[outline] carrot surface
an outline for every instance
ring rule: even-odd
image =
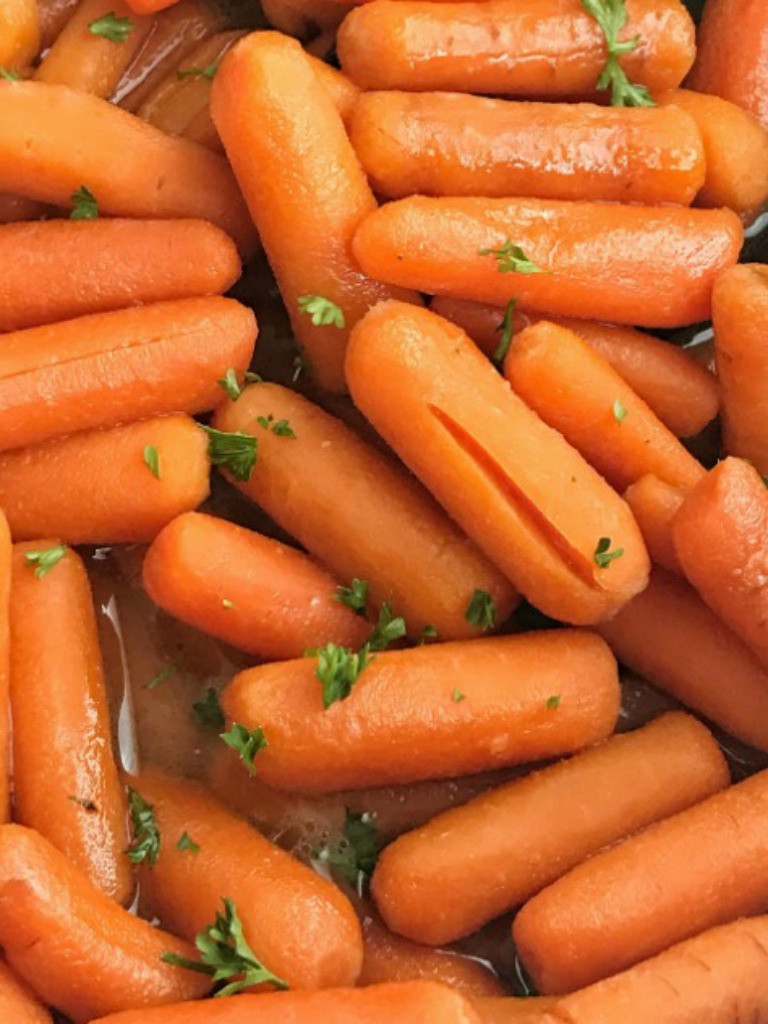
[[[9,820],[11,811],[11,780],[10,776],[11,754],[11,743],[9,699],[10,689],[10,598],[12,571],[12,544],[8,523],[0,503],[0,710],[0,780],[0,824]]]
[[[653,562],[668,571],[682,575],[683,571],[676,551],[672,527],[675,518],[686,497],[685,492],[678,488],[670,486],[652,475],[645,475],[630,486],[624,494],[624,499],[631,508],[640,529]]]
[[[359,88],[345,75],[318,57],[308,54],[309,61],[321,83],[329,94],[337,110],[345,122],[350,116],[360,92]]]
[[[51,1014],[33,995],[26,985],[22,983],[4,963],[0,961],[0,1018],[11,1024],[51,1024],[52,1020]]]
[[[557,1001],[555,997],[506,997],[473,999],[473,1004],[483,1024],[551,1024],[550,1019],[544,1016],[547,1010],[554,1006]]]
[[[151,14],[156,13],[174,5],[180,0],[126,0],[132,10],[139,14]]]
[[[8,69],[20,68],[32,61],[38,53],[40,42],[40,30],[38,4],[37,0],[4,0],[0,12],[0,65]]]

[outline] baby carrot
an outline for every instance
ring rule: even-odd
[[[622,490],[650,472],[671,486],[690,490],[705,474],[705,470],[602,356],[572,331],[542,320],[516,336],[504,363],[504,374],[514,390],[549,426],[560,432],[617,490]]]
[[[5,514],[0,510],[0,708],[4,709],[0,719],[0,824],[10,820],[11,784],[10,780],[11,748],[9,701],[10,669],[10,599],[12,568],[12,550],[11,536]]]
[[[241,649],[270,661],[301,657],[307,648],[319,648],[329,642],[356,649],[362,646],[371,631],[371,624],[340,602],[337,582],[328,572],[303,553],[269,538],[213,516],[190,512],[175,519],[157,537],[144,558],[143,585],[154,601],[174,616]]]
[[[507,997],[473,999],[473,1004],[483,1024],[553,1024],[552,1018],[546,1016],[546,1011],[550,1010],[558,1001],[553,997]]]
[[[40,31],[38,5],[37,0],[4,0],[0,11],[0,66],[12,70],[31,63],[37,55],[40,44]]]
[[[669,571],[682,576],[683,572],[675,547],[672,524],[685,499],[685,492],[662,481],[650,474],[640,478],[627,489],[624,495],[625,500],[630,507],[638,524],[653,562]]]
[[[102,213],[125,217],[161,219],[191,217],[209,220],[232,236],[243,251],[250,251],[255,243],[253,228],[232,174],[223,158],[184,140],[173,139],[111,103],[62,86],[39,82],[0,82],[0,190],[68,208],[73,194],[85,186],[93,194]]]
[[[491,0],[461,3],[393,2],[378,0],[352,10],[340,27],[337,46],[342,68],[363,89],[445,90],[538,97],[581,97],[593,93],[606,60],[605,39],[598,24],[578,0]],[[653,92],[678,86],[693,63],[695,48],[693,23],[679,0],[627,0],[628,22],[621,39],[639,39],[635,50],[622,56],[621,64],[632,81],[645,85]]]
[[[77,1024],[84,1024],[97,1016],[125,1010],[202,997],[211,986],[210,977],[175,967],[160,960],[166,950],[188,958],[195,955],[191,946],[130,913],[99,890],[66,857],[34,830],[16,824],[0,826],[0,940],[8,963],[44,1003],[55,1006]]]
[[[139,14],[147,15],[156,13],[176,4],[179,0],[127,0],[128,6],[134,11]]]
[[[49,1012],[33,995],[26,985],[22,983],[4,963],[0,961],[0,1018],[10,1024],[52,1024],[52,1018]]]
[[[83,432],[28,448],[0,453],[0,507],[5,510],[14,538],[22,541],[52,534],[71,544],[101,544],[123,542],[148,542],[175,517],[197,507],[208,496],[210,467],[205,436],[195,422],[184,414],[150,419],[108,430]],[[151,469],[156,452],[159,477]]]
[[[387,204],[366,218],[354,236],[353,251],[363,270],[380,280],[429,293],[505,306],[514,297],[525,310],[653,327],[676,327],[709,318],[712,287],[717,272],[736,264],[744,231],[734,212],[529,199],[437,198],[415,196]],[[515,273],[512,247],[518,247],[530,263],[544,272]]]
[[[764,771],[661,822],[586,861],[529,901],[516,917],[512,931],[517,950],[539,990],[547,994],[570,992],[616,973],[710,927],[760,912],[768,901],[768,882],[760,866],[768,855],[768,772]]]
[[[356,101],[360,93],[359,88],[345,75],[324,61],[308,53],[308,58],[317,76],[329,94],[343,121],[347,122],[352,113]]]
[[[620,108],[585,104],[515,102],[454,93],[368,92],[359,96],[349,124],[351,141],[375,191],[395,199],[414,194],[434,196],[533,196],[545,199],[610,200],[658,205],[666,203],[690,205],[705,181],[704,148],[694,120],[678,108]]]
[[[638,529],[625,503],[566,440],[541,421],[514,393],[460,330],[429,311],[391,301],[373,309],[352,333],[346,366],[347,378],[356,405],[464,530],[538,609],[560,620],[584,626],[610,616],[646,586],[649,560]]]
[[[495,609],[495,624],[503,624],[517,600],[510,584],[461,532],[409,474],[338,421],[301,396],[277,385],[260,383],[250,386],[237,401],[217,409],[213,423],[218,430],[243,432],[258,438],[258,458],[249,480],[234,483],[348,586],[355,577],[367,583],[370,606],[375,610],[387,601],[403,617],[413,638],[430,625],[443,640],[477,635],[478,627],[467,620],[467,608],[476,590],[487,592]],[[260,421],[288,422],[296,439],[278,436],[261,426]]]
[[[361,221],[376,208],[376,202],[345,131],[341,116],[298,42],[273,32],[256,32],[239,42],[224,62],[214,82],[211,101],[213,117],[278,282],[297,339],[309,358],[315,378],[324,389],[344,391],[343,361],[349,331],[371,305],[394,294],[417,302],[417,296],[390,288],[362,274],[350,251],[352,237]],[[313,301],[333,305],[324,312],[306,304]]]
[[[54,220],[0,226],[0,331],[12,331],[85,315],[154,302],[223,293],[231,287],[240,275],[240,262],[234,245],[224,232],[203,220]]]
[[[459,775],[542,759],[576,750],[607,737],[615,725],[618,696],[615,663],[606,646],[591,633],[563,630],[442,644],[377,654],[361,673],[349,696],[324,708],[323,664],[310,658],[267,665],[241,672],[223,693],[222,705],[228,718],[251,730],[260,726],[269,745],[258,753],[258,773],[267,785],[299,792],[318,793]]]
[[[231,368],[240,373],[248,367],[257,331],[252,312],[232,300],[217,297],[183,300],[95,315],[6,334],[0,347],[0,450],[34,444],[78,430],[109,426],[177,411],[198,412],[214,407],[223,395],[218,381]]]

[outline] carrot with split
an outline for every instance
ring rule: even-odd
[[[548,425],[558,431],[618,490],[622,490],[650,472],[667,484],[686,490],[694,486],[705,474],[705,470],[604,358],[574,332],[552,323],[541,321],[516,336],[504,363],[504,374],[514,390]]]
[[[626,109],[585,104],[514,102],[456,93],[367,92],[359,96],[350,121],[350,138],[376,192],[396,199],[415,194],[434,196],[533,196],[545,199],[610,200],[658,205],[667,203],[690,205],[705,181],[704,148],[694,119],[675,107]]]
[[[5,514],[0,510],[0,824],[9,821],[11,814],[11,779],[10,775],[11,755],[11,727],[9,706],[10,688],[10,598],[12,571],[12,550],[11,536]]]
[[[316,673],[321,664],[310,658],[261,666],[240,673],[223,693],[222,705],[228,719],[251,729],[261,726],[268,744],[257,756],[259,777],[268,785],[297,792],[318,793],[460,775],[546,758],[580,749],[610,735],[616,722],[618,694],[615,662],[605,644],[591,633],[564,630],[460,642],[380,653],[362,670],[349,695],[324,709],[324,686]],[[560,698],[557,709],[547,705],[553,695]]]
[[[225,232],[202,220],[146,220],[99,219],[95,220],[55,220],[0,226],[0,331],[12,331],[95,313],[112,311],[134,305],[224,293],[238,279],[241,268],[236,248]]]
[[[0,1018],[11,1024],[52,1024],[52,1018],[50,1013],[34,996],[29,988],[18,979],[5,963],[0,960]]]
[[[178,968],[160,960],[166,950],[188,958],[196,954],[191,946],[130,913],[99,890],[68,859],[36,831],[16,824],[0,826],[0,940],[7,962],[45,1004],[55,1006],[77,1024],[85,1024],[98,1015],[203,997],[211,986],[210,977]]]
[[[330,642],[358,650],[371,632],[371,625],[340,601],[338,583],[328,572],[304,554],[270,538],[212,516],[190,512],[175,519],[156,537],[144,560],[143,583],[151,598],[170,614],[245,651],[270,661],[301,657],[307,648],[319,648]]]
[[[37,0],[4,0],[0,12],[0,66],[11,70],[31,63],[37,55],[40,45],[40,19]]]
[[[83,432],[34,446],[0,454],[0,508],[4,508],[15,540],[28,540],[43,536],[56,536],[70,544],[101,544],[151,541],[172,519],[199,506],[208,495],[210,467],[205,435],[191,418],[181,415],[150,419],[108,430]],[[151,466],[156,452],[158,476]]]
[[[307,354],[319,385],[329,390],[344,391],[343,362],[349,331],[371,305],[394,294],[418,302],[416,295],[390,288],[362,274],[350,251],[352,237],[362,220],[376,208],[376,202],[346,133],[344,123],[327,90],[319,82],[314,66],[296,41],[272,32],[255,32],[239,43],[227,57],[213,83],[212,115],[274,271],[298,342]],[[326,304],[325,313],[304,305],[313,300]]]
[[[3,335],[0,347],[0,450],[22,447],[80,430],[109,426],[178,411],[194,413],[215,407],[223,395],[218,382],[230,368],[241,374],[249,364],[257,330],[252,312],[233,300],[216,297],[184,300],[95,315]]]
[[[377,279],[435,294],[504,306],[514,297],[523,308],[545,313],[651,327],[675,327],[710,318],[712,283],[719,272],[736,264],[743,237],[742,224],[733,212],[530,199],[436,198],[415,196],[387,204],[364,219],[353,239],[353,253],[364,271]],[[518,247],[541,272],[514,273],[505,257],[510,245]]]
[[[639,531],[625,503],[566,440],[545,424],[514,394],[462,331],[429,311],[391,301],[374,308],[353,331],[346,363],[347,378],[355,404],[463,529],[537,608],[563,621],[584,625],[609,617],[646,586],[649,561]]]
[[[640,529],[653,562],[664,569],[682,576],[683,571],[676,551],[672,527],[674,520],[686,497],[685,492],[679,488],[673,487],[650,474],[640,478],[625,491],[624,498],[632,511]]]
[[[517,600],[511,586],[501,574],[461,532],[409,474],[338,421],[301,396],[277,385],[261,383],[250,386],[238,400],[217,409],[213,426],[224,431],[246,433],[258,439],[258,459],[248,480],[234,483],[348,586],[355,577],[367,582],[369,605],[374,610],[389,601],[395,613],[404,617],[410,635],[416,637],[429,625],[445,640],[477,635],[478,629],[466,617],[468,605],[477,589],[487,592],[495,608],[495,625],[503,624]],[[288,422],[296,439],[281,437],[259,424],[270,417]]]

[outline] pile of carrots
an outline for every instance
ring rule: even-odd
[[[0,1022],[24,1024],[736,1024],[768,1022],[768,264],[738,262],[768,205],[768,4],[763,0],[707,0],[698,26],[681,0],[265,0],[261,6],[204,0],[0,0],[0,703]],[[140,559],[142,598],[242,668],[194,704],[206,761],[196,780],[125,751],[132,696],[119,705],[100,637],[92,568],[115,546]],[[626,672],[666,695],[666,712],[637,721],[621,696]],[[712,321],[711,343],[682,348],[667,333]],[[145,710],[176,670],[169,664],[143,685]],[[286,821],[317,840],[298,852]],[[191,713],[164,700],[149,716]]]

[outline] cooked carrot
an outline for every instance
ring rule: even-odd
[[[83,1024],[98,1015],[202,997],[211,986],[210,977],[169,965],[159,958],[166,950],[188,958],[195,955],[193,947],[131,914],[94,886],[66,857],[34,830],[16,824],[0,826],[0,942],[10,967],[23,978],[42,1001],[59,1009],[77,1024]]]
[[[591,633],[564,630],[452,643],[381,653],[363,670],[349,697],[323,709],[324,688],[316,674],[318,662],[309,658],[257,667],[238,674],[223,694],[222,705],[228,718],[249,728],[262,727],[269,745],[257,754],[258,776],[271,787],[309,793],[330,792],[348,788],[449,777],[547,758],[579,749],[608,736],[615,725],[618,696],[615,663],[606,646]],[[552,696],[560,697],[557,709],[546,705]]]
[[[198,412],[214,407],[223,394],[218,382],[230,367],[240,373],[248,367],[257,330],[252,312],[232,300],[217,297],[182,300],[91,316],[3,335],[0,347],[0,450],[26,446],[78,430],[109,426],[177,411]]]
[[[661,95],[656,99],[661,107],[675,106],[689,114],[695,121],[702,138],[706,157],[706,174],[703,187],[696,200],[697,205],[716,208],[726,206],[732,209],[746,222],[752,221],[768,202],[768,133],[749,112],[725,99],[686,89],[677,89]]]
[[[363,89],[446,90],[524,96],[581,97],[593,92],[606,60],[604,37],[598,25],[577,0],[491,0],[461,3],[392,2],[377,0],[352,10],[339,29],[338,52],[343,69]],[[637,48],[620,59],[630,79],[646,86],[653,92],[678,86],[693,63],[695,51],[693,22],[679,0],[627,0],[628,22],[621,39],[639,38]]]
[[[429,311],[391,301],[373,309],[353,332],[345,368],[355,404],[465,531],[500,568],[533,605],[555,618],[583,626],[609,617],[646,586],[649,561],[640,533],[626,505],[575,449],[527,408],[459,329]],[[600,554],[619,550],[605,562]]]
[[[37,5],[40,24],[41,40],[40,49],[46,50],[52,45],[72,15],[80,0],[38,0]]]
[[[234,244],[223,231],[206,222],[193,220],[147,221],[113,219],[95,220],[57,220],[0,226],[0,331],[9,331],[152,302],[223,293],[238,279],[241,265]]]
[[[0,12],[0,65],[8,69],[16,69],[32,62],[37,55],[40,43],[40,32],[38,6],[37,0],[4,0]]]
[[[715,352],[718,374],[722,390],[722,414],[724,447],[727,453],[750,459],[761,473],[768,473],[768,437],[765,426],[768,409],[768,357],[765,344],[765,334],[768,323],[768,268],[761,264],[747,264],[732,268],[717,279],[713,295],[712,314],[715,333]]]
[[[560,317],[546,318],[576,333],[610,363],[613,367],[676,436],[686,437],[696,435],[717,415],[719,403],[718,381],[692,355],[678,346],[629,327],[623,327],[591,321]],[[486,354],[492,355],[499,346],[504,310],[498,307],[438,296],[431,303],[432,310],[462,328]],[[514,330],[519,331],[543,318],[541,314],[515,311],[513,322]]]
[[[155,418],[108,430],[84,432],[31,447],[0,454],[0,508],[4,509],[16,541],[54,535],[71,544],[97,544],[150,541],[174,518],[197,507],[208,496],[210,467],[207,455],[207,440],[197,424],[185,415]],[[156,477],[148,466],[148,448],[157,452],[160,477]]]
[[[494,998],[485,998],[473,999],[473,1004],[483,1024],[553,1024],[550,1018],[545,1016],[546,1012],[554,1006],[557,1001],[554,997],[508,997]]]
[[[615,617],[598,628],[622,663],[664,691],[718,724],[734,736],[764,751],[768,751],[768,675],[747,647],[707,606],[689,585],[661,569],[654,569],[648,588]]]
[[[626,109],[585,104],[516,102],[452,93],[364,92],[356,103],[350,123],[350,138],[376,192],[395,198],[416,194],[435,196],[534,196],[546,199],[611,200],[659,205],[666,203],[690,205],[705,181],[704,147],[694,120],[676,107]]]
[[[712,287],[716,273],[736,263],[744,232],[734,212],[529,199],[431,198],[415,196],[387,204],[364,220],[353,239],[353,252],[365,272],[381,280],[431,293],[503,306],[514,297],[523,307],[546,313],[654,327],[676,327],[709,318]],[[501,273],[504,245],[520,246],[527,258],[547,273]]]
[[[468,604],[477,589],[488,593],[496,606],[496,624],[504,622],[517,600],[511,586],[439,508],[430,496],[400,467],[308,400],[276,384],[255,384],[235,402],[217,409],[213,425],[222,430],[243,432],[258,437],[258,459],[249,481],[235,484],[347,585],[356,577],[368,583],[370,604],[373,610],[390,601],[396,614],[404,616],[410,634],[416,638],[426,626],[432,626],[443,640],[477,635],[478,629],[465,618]],[[288,422],[297,438],[288,440],[262,428],[257,419],[271,416]]]
[[[20,221],[30,221],[37,220],[49,213],[50,209],[47,205],[23,197],[2,193],[0,197],[0,224],[14,223]]]
[[[350,254],[351,239],[361,222],[377,205],[328,91],[320,86],[314,66],[296,41],[272,32],[253,32],[229,53],[214,81],[211,104],[212,115],[274,271],[298,342],[308,355],[315,378],[324,389],[344,391],[343,361],[349,331],[371,305],[394,294],[418,302],[416,295],[392,289],[363,275]],[[335,322],[313,322],[321,316],[301,305],[316,296],[332,302],[340,311]]]
[[[0,706],[3,710],[0,720],[0,824],[8,821],[10,817],[11,785],[10,779],[11,747],[9,704],[10,662],[10,625],[9,621],[12,566],[12,550],[11,537],[5,514],[0,510]]]
[[[345,123],[351,115],[356,101],[360,93],[359,88],[344,74],[317,57],[308,54],[309,60],[316,74],[331,97],[335,106]]]
[[[137,13],[142,15],[153,14],[163,10],[176,4],[179,0],[127,0],[128,6]]]
[[[358,650],[371,632],[371,625],[340,602],[337,580],[305,554],[269,538],[213,516],[190,512],[175,519],[157,537],[147,553],[143,569],[143,585],[153,600],[170,614],[245,651],[271,661],[301,657],[307,648],[319,648],[330,642]]]
[[[574,332],[555,324],[541,321],[516,336],[504,362],[504,374],[514,390],[549,426],[558,431],[618,490],[622,490],[650,472],[669,485],[686,490],[694,486],[705,474],[705,470],[604,358]]]
[[[57,540],[42,540],[14,546],[10,610],[10,689],[13,736],[14,817],[21,823],[35,829],[61,851],[92,883],[119,903],[127,902],[134,888],[130,863],[123,853],[129,839],[126,825],[127,803],[113,755],[107,696],[91,593],[84,565],[76,554],[69,549],[51,569],[40,561],[40,553],[57,548]]]
[[[685,499],[685,492],[679,488],[673,487],[650,474],[640,478],[627,489],[624,495],[625,500],[630,507],[638,524],[653,562],[668,571],[682,575],[682,569],[675,547],[672,526],[674,519]]]
[[[243,251],[250,251],[255,243],[253,228],[232,174],[222,157],[186,141],[171,138],[111,103],[62,86],[39,82],[0,82],[0,190],[69,208],[73,193],[85,185],[96,198],[101,212],[123,217],[159,219],[189,217],[210,220],[232,236]]]
[[[483,924],[517,906],[603,848],[648,825],[685,809],[729,784],[728,766],[712,735],[688,714],[672,713],[635,732],[614,737],[584,753],[475,798],[462,807],[444,812],[417,830],[400,837],[383,850],[372,878],[372,894],[388,928],[417,942],[441,946],[477,931]]]
[[[26,985],[22,983],[4,963],[0,960],[0,1018],[10,1024],[52,1024],[52,1018],[49,1012],[33,995]]]

